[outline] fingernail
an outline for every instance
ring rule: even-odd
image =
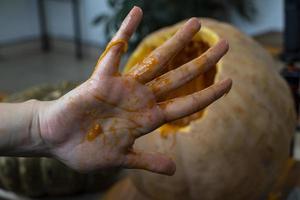
[[[190,18],[188,21],[191,21],[189,22],[193,21],[195,24],[197,21],[197,29],[199,29],[201,25],[199,19],[195,17]]]

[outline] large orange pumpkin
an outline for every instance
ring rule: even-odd
[[[259,45],[250,38],[233,27],[227,24],[208,19],[201,19],[202,27],[191,42],[175,57],[168,63],[167,70],[175,68],[201,54],[221,38],[228,40],[230,46],[230,50],[213,69],[201,76],[165,96],[161,100],[172,98],[194,92],[204,88],[226,77],[231,77],[233,81],[233,86],[229,94],[200,112],[180,120],[165,125],[151,133],[137,140],[135,146],[146,151],[159,151],[172,157],[176,162],[177,170],[174,176],[170,177],[139,170],[134,171],[131,175],[134,184],[145,198],[163,200],[199,199],[204,200],[254,200],[266,198],[274,183],[287,163],[290,141],[295,125],[295,116],[292,98],[288,86],[275,70],[275,63],[271,56]],[[173,35],[183,23],[162,29],[145,38],[131,56],[125,69],[125,73],[132,67]]]

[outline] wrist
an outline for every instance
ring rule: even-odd
[[[48,156],[48,148],[41,136],[40,125],[40,114],[43,107],[45,107],[44,103],[40,101],[35,100],[31,100],[21,103],[0,103],[0,133],[0,156]]]
[[[32,156],[49,156],[49,147],[42,136],[42,131],[41,127],[42,117],[47,110],[47,106],[50,102],[34,100],[30,100],[26,102],[25,102],[31,110],[31,120],[28,129],[28,140],[29,140],[25,151],[29,153]]]

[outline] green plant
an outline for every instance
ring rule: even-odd
[[[181,0],[107,0],[107,3],[112,10],[112,14],[102,14],[97,16],[93,21],[94,25],[103,24],[105,29],[105,36],[107,41],[109,41],[120,25],[123,19],[132,7],[136,5],[141,7],[144,12],[144,18],[136,33],[132,39],[130,47],[134,47],[138,42],[148,34],[164,26],[170,25],[187,18],[195,16],[198,17],[209,17],[224,21],[229,21],[229,11],[234,10],[249,21],[255,12],[254,4],[252,0]]]

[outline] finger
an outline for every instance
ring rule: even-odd
[[[146,84],[153,93],[158,98],[168,92],[179,87],[184,84],[200,75],[201,74],[207,71],[218,62],[221,58],[228,50],[228,44],[226,40],[221,40],[221,41],[197,58],[185,64],[180,67],[168,72]]]
[[[138,26],[142,18],[142,10],[138,7],[134,7],[129,13],[124,20],[121,25],[118,31],[111,41],[107,46],[105,50],[100,57],[98,61],[95,69],[94,74],[99,75],[99,74],[112,75],[118,72],[118,68],[120,59],[122,54],[126,51],[128,41]]]
[[[124,163],[124,167],[132,169],[142,169],[161,174],[169,175],[173,175],[174,174],[176,170],[176,166],[172,159],[162,154],[158,153],[150,153],[136,152],[132,152],[126,156]]]
[[[157,73],[161,71],[165,67],[167,62],[181,50],[193,37],[200,29],[200,23],[197,18],[193,18],[187,21],[179,31],[177,31],[175,35],[161,46],[156,49],[140,63],[135,66],[131,69],[127,75],[134,78],[141,83],[145,83],[153,79]]]
[[[228,93],[231,88],[232,83],[231,79],[226,79],[203,90],[183,97],[180,97],[163,102],[162,102],[158,104],[164,114],[165,118],[167,122],[182,118],[183,117],[187,116],[203,109],[213,102],[221,97],[226,93]]]

